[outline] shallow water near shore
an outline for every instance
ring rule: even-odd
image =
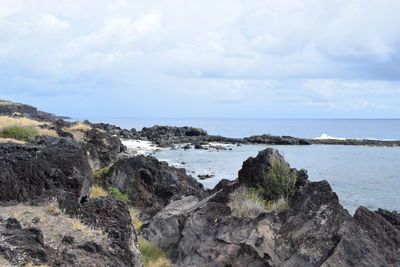
[[[303,168],[308,170],[309,179],[313,181],[326,180],[330,183],[334,191],[338,194],[341,204],[352,214],[361,205],[374,210],[380,208],[391,210],[399,210],[400,204],[400,160],[400,148],[392,147],[341,146],[314,145],[310,146],[280,146],[248,145],[242,146],[228,145],[232,150],[217,151],[213,150],[197,150],[193,149],[187,150],[180,149],[176,150],[167,149],[155,154],[158,159],[166,161],[175,166],[185,168],[189,174],[196,178],[200,175],[213,174],[215,177],[204,180],[198,180],[207,188],[212,188],[222,179],[237,179],[237,173],[241,167],[244,160],[251,156],[255,157],[259,151],[269,147],[277,148],[285,157],[291,166],[299,169]]]

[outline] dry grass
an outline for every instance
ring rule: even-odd
[[[95,185],[94,184],[91,190],[90,196],[88,197],[93,198],[95,198],[104,196],[108,196],[109,195],[107,191],[103,188],[99,186]]]
[[[233,216],[242,217],[249,217],[253,218],[264,212],[269,209],[269,205],[266,201],[262,199],[260,195],[255,192],[255,191],[245,187],[241,186],[234,191],[230,195],[230,200],[228,205],[231,209]]]
[[[50,123],[49,122],[45,122],[37,121],[32,119],[21,117],[0,116],[0,131],[2,131],[7,128],[13,126],[30,127],[34,128],[37,131],[38,135],[42,135],[58,137],[58,134],[53,130],[43,129],[38,126],[45,125],[50,125]]]
[[[62,238],[66,235],[73,236],[75,240],[75,244],[78,245],[83,244],[89,240],[95,242],[104,247],[109,247],[110,242],[105,234],[101,230],[90,227],[84,224],[76,218],[71,218],[62,212],[57,215],[53,215],[53,213],[48,211],[48,205],[40,206],[30,206],[22,203],[14,206],[4,207],[0,207],[0,213],[3,218],[13,217],[20,221],[24,227],[34,227],[39,228],[42,232],[44,237],[44,241],[46,245],[54,249],[62,248]],[[51,203],[53,209],[61,210],[56,203]],[[37,217],[41,220],[37,223],[33,223],[31,219]]]
[[[21,106],[21,105],[20,103],[16,103],[11,101],[5,100],[0,100],[0,105],[8,105]]]
[[[271,209],[276,211],[280,213],[281,212],[282,212],[286,211],[289,207],[289,205],[286,199],[285,198],[281,198],[279,199],[272,204],[272,208]]]
[[[50,123],[48,122],[42,122],[27,118],[23,117],[16,117],[4,116],[0,116],[0,128],[16,125],[23,126],[33,126],[46,125],[50,125]]]
[[[86,132],[91,130],[92,128],[92,127],[86,124],[80,122],[71,127],[67,127],[63,128],[63,130],[72,134],[75,140],[81,141],[84,139],[85,135]]]
[[[73,131],[77,131],[86,132],[91,130],[92,128],[92,127],[86,124],[80,122],[78,123],[77,124],[73,126],[68,128],[64,128],[64,130]]]
[[[139,211],[134,207],[130,206],[129,209],[130,216],[131,218],[132,224],[138,234],[140,232],[143,224],[141,220],[140,222],[139,215]]]
[[[23,266],[25,267],[48,267],[48,265],[33,265],[32,263],[28,263]]]
[[[0,143],[11,143],[9,142],[14,143],[21,144],[25,144],[26,142],[10,138],[0,138]]]
[[[59,207],[59,205],[57,199],[53,198],[53,199],[49,201],[49,202],[46,206],[46,211],[50,214],[56,216],[60,215],[62,212],[62,211]]]

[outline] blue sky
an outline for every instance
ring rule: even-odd
[[[29,103],[47,111],[76,117],[209,117],[300,118],[400,118],[400,1],[396,0],[245,0],[214,0],[190,1],[184,0],[144,1],[122,0],[59,0],[0,0],[0,98]]]

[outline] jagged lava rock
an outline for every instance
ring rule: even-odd
[[[81,205],[78,214],[80,220],[89,225],[103,229],[106,234],[108,235],[112,242],[111,247],[110,245],[111,253],[120,263],[113,266],[132,266],[139,267],[143,265],[141,255],[139,251],[137,235],[135,230],[132,225],[131,218],[126,203],[118,198],[111,196],[107,196],[89,200]]]
[[[31,200],[50,189],[62,189],[72,194],[77,197],[79,201],[88,196],[93,180],[89,164],[81,149],[74,144],[63,139],[59,139],[58,142],[44,145],[24,145],[8,143],[0,144],[0,201],[13,201],[11,200],[24,201]]]
[[[82,148],[86,153],[88,157],[89,163],[93,169],[98,169],[106,167],[113,163],[117,160],[120,153],[126,151],[126,147],[122,144],[119,138],[115,135],[111,135],[110,133],[106,132],[99,131],[94,128],[86,133],[84,142],[82,144]]]
[[[172,200],[189,195],[193,195],[199,198],[203,198],[205,194],[202,184],[198,183],[193,177],[186,175],[186,170],[168,166],[167,162],[162,162],[153,157],[140,155],[130,158],[117,161],[111,168],[107,175],[105,176],[106,186],[116,187],[123,193],[128,195],[134,206],[138,207],[146,214],[152,216],[163,208]]]
[[[337,196],[326,181],[316,182],[309,182],[305,172],[298,172],[303,175],[297,184],[298,190],[289,202],[289,209],[283,212],[268,211],[253,219],[233,217],[226,203],[230,192],[242,184],[257,187],[271,167],[270,163],[274,160],[280,160],[282,164],[288,164],[276,150],[267,149],[259,153],[257,157],[248,159],[239,173],[239,179],[235,181],[223,181],[214,189],[209,192],[213,194],[197,203],[193,198],[187,197],[172,203],[153,217],[143,228],[142,236],[165,247],[172,247],[171,255],[174,266],[400,266],[400,239],[397,227],[399,217],[397,213],[382,210],[373,212],[361,207],[353,217],[342,207]],[[168,227],[162,223],[168,223]]]

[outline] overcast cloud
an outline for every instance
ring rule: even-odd
[[[150,0],[146,1],[116,0],[111,1],[99,0],[0,0],[0,98],[30,103],[48,111],[72,116],[167,117],[353,117],[400,117],[400,1],[396,0],[242,0],[206,0],[198,1],[176,0]]]

